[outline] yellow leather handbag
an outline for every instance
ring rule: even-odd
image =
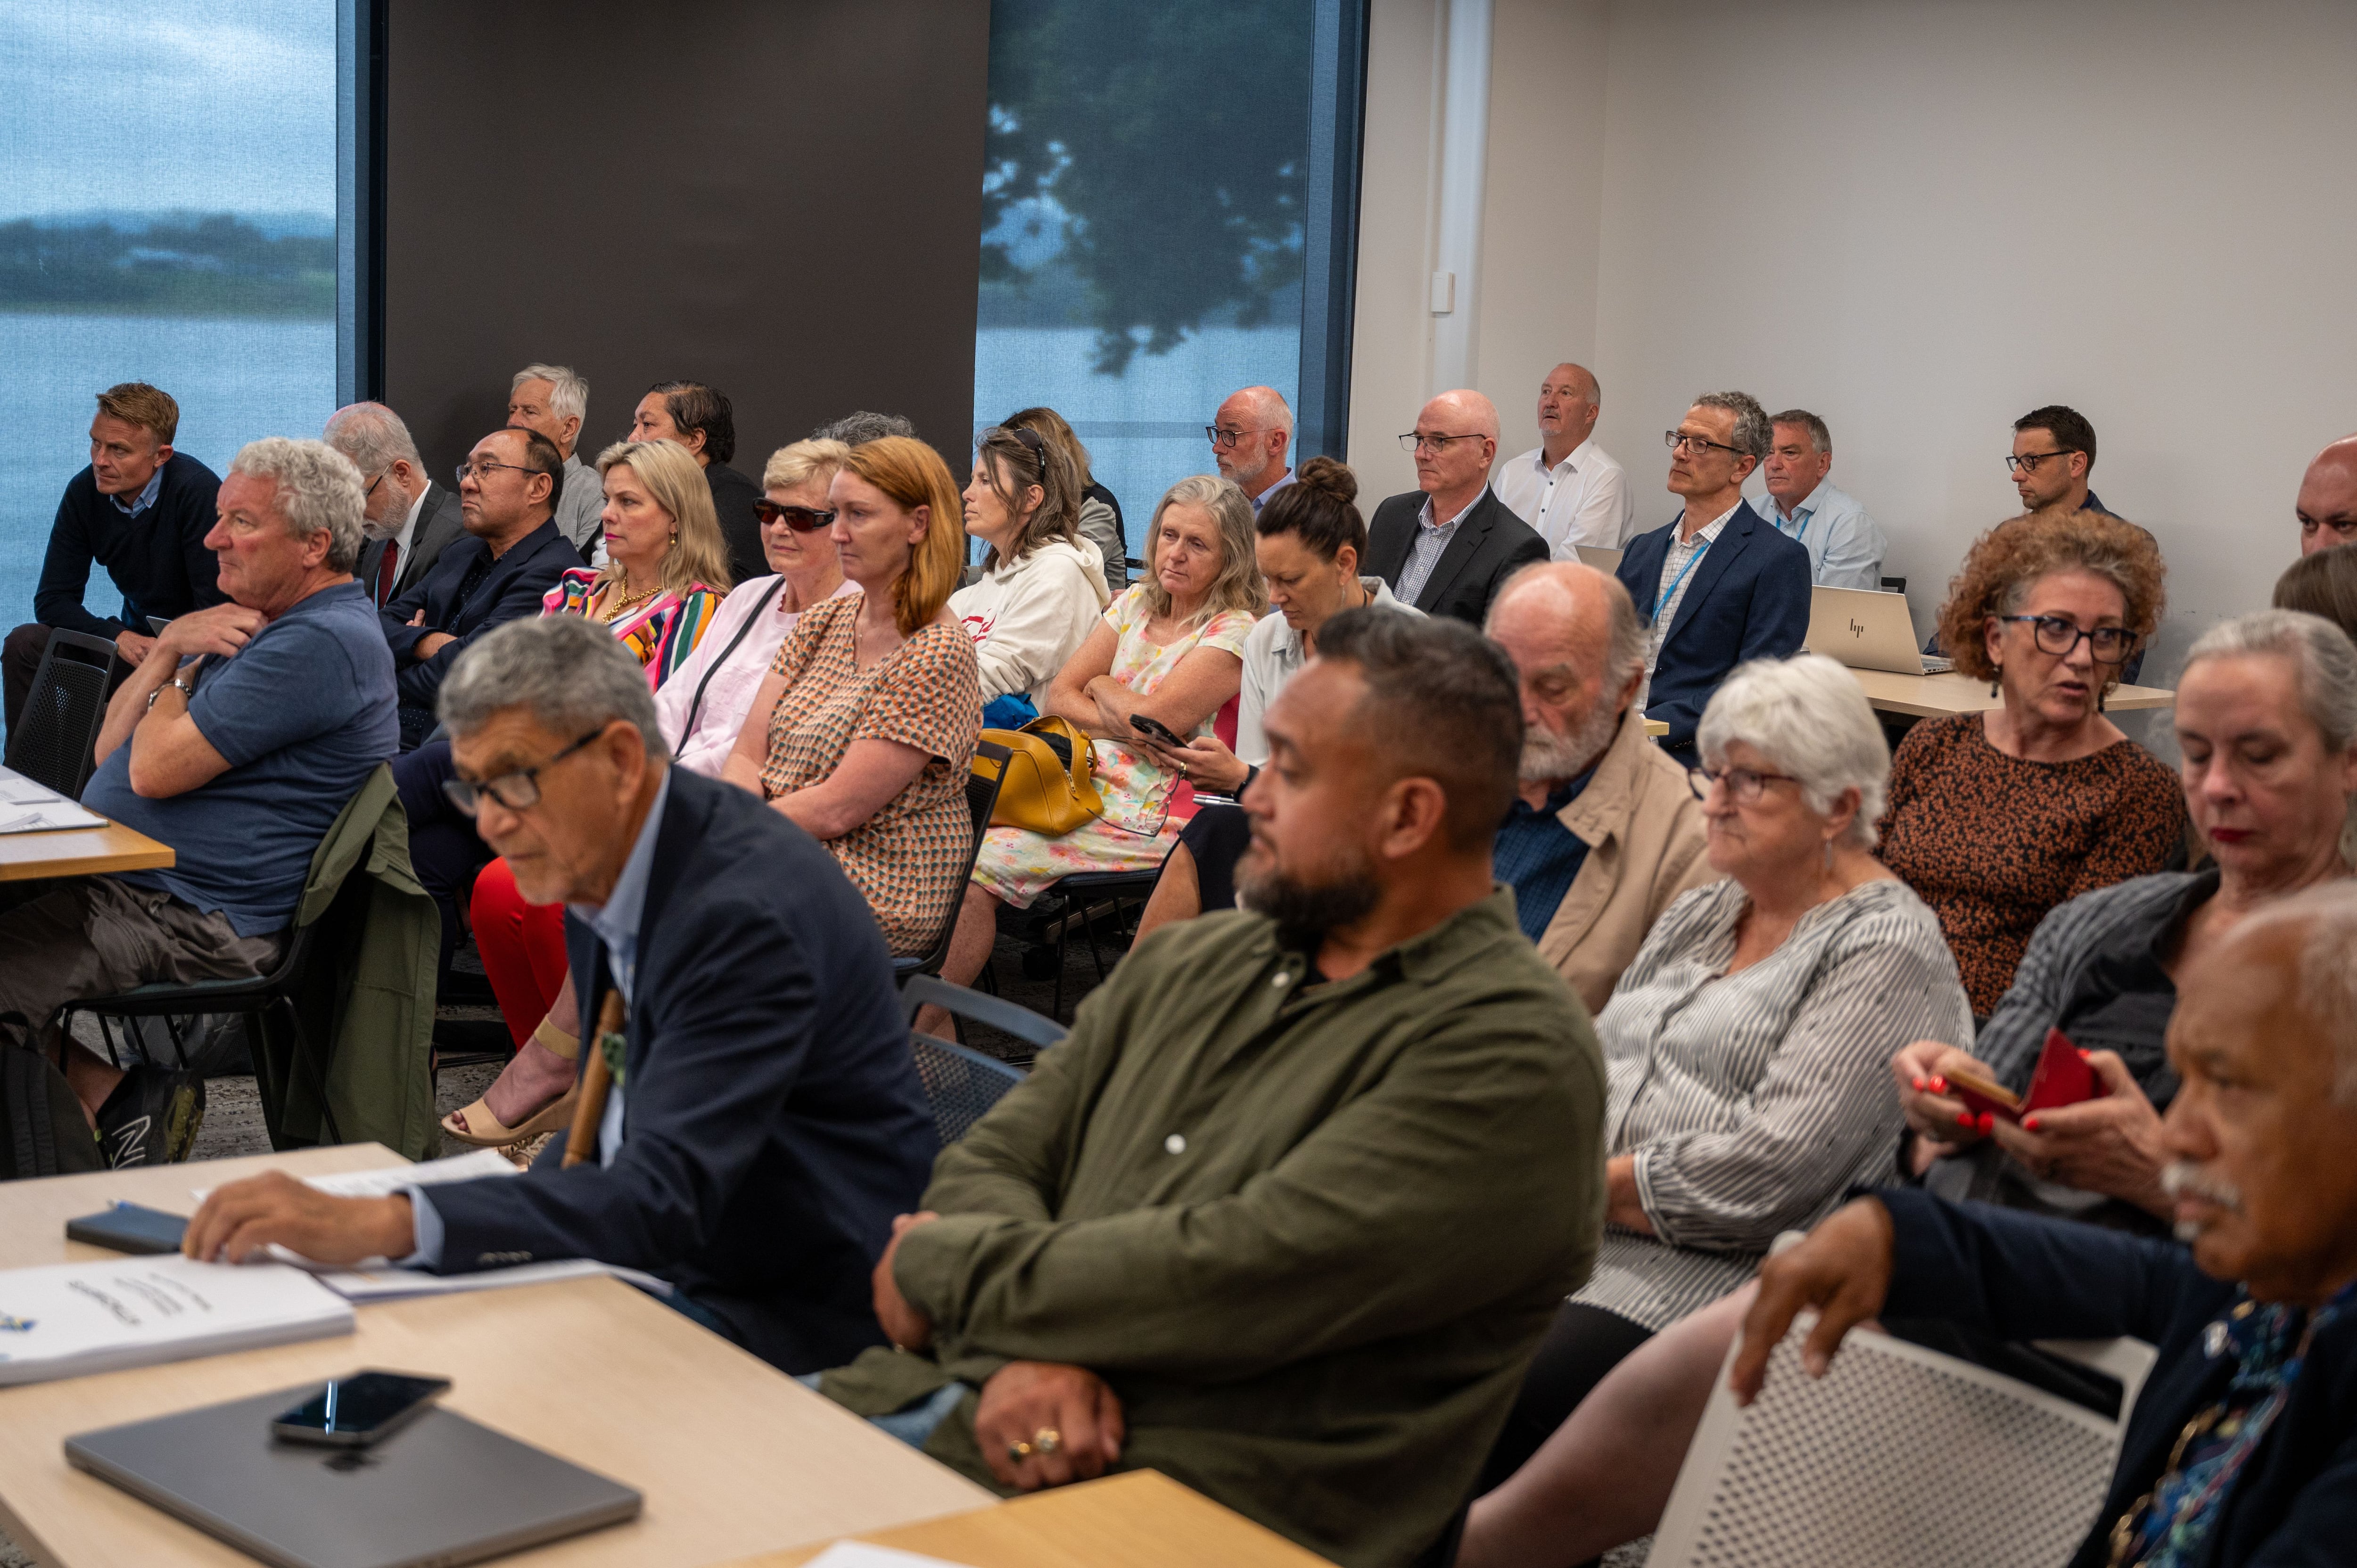
[[[1073,723],[1058,715],[1044,715],[1016,730],[985,728],[979,737],[1008,748],[1011,755],[1006,765],[991,821],[992,826],[1014,826],[1051,837],[1060,836],[1103,815],[1103,806],[1092,777],[1092,742]],[[987,764],[978,757],[974,768],[987,775]]]

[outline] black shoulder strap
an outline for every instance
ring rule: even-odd
[[[693,697],[681,732],[682,741],[694,732],[703,699],[709,682],[746,638],[756,622],[782,591],[784,585],[782,577],[759,602],[716,658],[707,663]]]

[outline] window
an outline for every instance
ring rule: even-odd
[[[1364,5],[1332,0],[1246,0],[1211,11],[1150,0],[994,0],[974,414],[976,431],[1029,404],[1049,403],[1066,416],[1091,451],[1094,476],[1121,499],[1133,553],[1155,503],[1173,481],[1213,467],[1203,429],[1226,394],[1252,383],[1275,386],[1297,410],[1296,452],[1340,452],[1363,60]]]
[[[121,381],[147,381],[173,395],[182,410],[176,446],[220,473],[244,442],[264,435],[316,435],[338,403],[339,0],[176,0],[169,7],[116,0],[40,0],[0,8],[0,628],[26,622],[59,495],[85,462],[95,393]],[[119,614],[120,596],[95,565],[84,598],[94,614]]]

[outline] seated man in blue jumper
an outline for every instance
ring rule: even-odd
[[[560,1139],[524,1176],[444,1184],[373,1200],[329,1197],[280,1173],[221,1187],[188,1228],[188,1255],[239,1259],[273,1240],[327,1262],[380,1256],[449,1273],[544,1259],[590,1258],[661,1275],[685,1314],[791,1373],[836,1365],[883,1341],[869,1283],[896,1215],[916,1208],[938,1146],[880,929],[831,854],[751,794],[669,766],[643,670],[599,623],[566,616],[516,621],[486,635],[458,660],[439,693],[457,770],[449,790],[534,903],[562,902],[586,1047],[609,993],[624,1003],[624,1026],[603,1042],[614,1085],[596,1130],[596,1160],[563,1169]]]
[[[197,458],[173,450],[179,412],[171,396],[146,383],[126,381],[99,394],[90,434],[90,464],[70,481],[59,503],[34,598],[35,620],[9,632],[0,660],[5,674],[5,723],[14,731],[53,629],[66,629],[113,641],[127,666],[138,666],[155,644],[148,617],[168,619],[221,601],[212,553],[203,542],[214,524],[219,478]],[[120,616],[95,612],[86,603],[91,564],[102,565],[123,597]]]
[[[1684,509],[1671,524],[1631,540],[1616,574],[1651,628],[1644,706],[1648,716],[1669,725],[1660,743],[1679,761],[1692,763],[1698,721],[1713,693],[1736,665],[1758,658],[1788,659],[1802,648],[1809,624],[1812,584],[1809,551],[1753,511],[1742,497],[1741,485],[1770,451],[1771,424],[1760,403],[1742,392],[1698,396],[1676,429],[1664,434],[1672,454],[1667,488],[1684,499]]]

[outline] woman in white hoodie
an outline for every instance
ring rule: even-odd
[[[1029,429],[994,427],[980,436],[971,480],[962,495],[966,532],[988,544],[982,579],[952,595],[948,604],[974,641],[986,726],[1016,728],[1045,709],[1049,684],[1098,623],[1107,602],[1101,555],[1078,532],[1079,481],[1067,455]]]

